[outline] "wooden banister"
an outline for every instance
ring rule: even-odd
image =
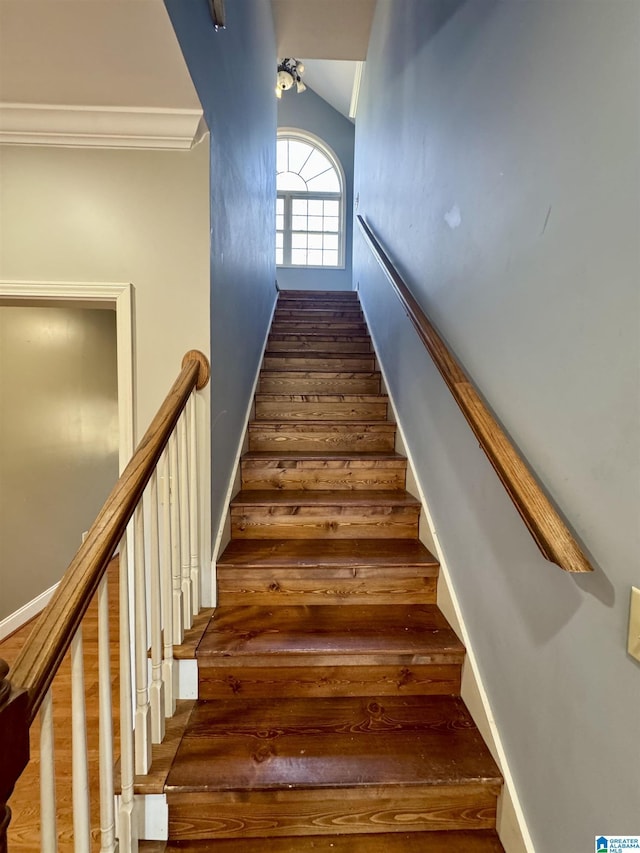
[[[591,572],[593,568],[581,548],[548,498],[531,470],[489,410],[472,382],[422,309],[362,216],[358,215],[357,219],[367,242],[394,289],[418,335],[424,344],[454,398],[545,558],[567,572]]]
[[[10,673],[11,686],[27,691],[26,713],[30,726],[62,660],[133,514],[134,510],[193,389],[205,387],[209,378],[209,362],[199,351],[190,351],[184,358],[181,371],[127,466],[114,487],[63,577],[52,599],[40,616],[29,638]]]

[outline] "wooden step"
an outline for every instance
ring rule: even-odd
[[[375,369],[375,358],[373,354],[351,353],[320,353],[274,352],[266,350],[263,363],[265,368],[275,369],[279,368],[284,370],[291,369],[330,371],[335,370],[366,370],[371,371]]]
[[[233,697],[258,698],[309,696],[450,695],[459,693],[464,647],[434,604],[414,605],[340,605],[307,606],[263,606],[231,605],[218,607],[197,649],[200,699]]]
[[[297,332],[304,333],[316,331],[320,332],[353,334],[358,335],[368,335],[368,329],[364,321],[360,322],[356,322],[347,320],[319,321],[320,320],[311,321],[300,318],[296,320],[288,320],[274,321],[270,331],[273,333],[282,333]]]
[[[199,701],[192,715],[165,787],[169,811],[169,837],[174,840],[330,834],[358,834],[382,831],[481,830],[494,828],[501,776],[461,700],[456,697],[381,697],[367,699],[343,697],[333,699],[252,701],[240,698],[208,703]]]
[[[293,352],[345,352],[368,353],[372,352],[370,341],[366,337],[354,338],[347,340],[336,339],[337,336],[327,336],[279,335],[271,335],[268,341],[267,349],[272,352],[286,351]],[[329,339],[326,340],[320,339],[321,337]]]
[[[309,322],[342,320],[357,323],[364,322],[363,314],[359,307],[347,308],[339,307],[333,308],[309,307],[302,310],[293,308],[291,309],[278,306],[274,314],[274,321],[293,321],[297,322],[300,320]]]
[[[283,423],[279,421],[254,421],[249,423],[248,431],[249,439],[249,451],[300,451],[317,450],[344,451],[385,451],[394,449],[396,425],[387,421],[349,421],[341,423],[310,422],[299,422]]]
[[[249,489],[374,489],[404,489],[407,459],[395,452],[359,454],[342,452],[312,451],[295,453],[261,451],[245,453],[241,461],[242,489]]]
[[[350,303],[354,302],[359,303],[359,294],[355,291],[298,291],[288,290],[279,292],[278,304],[286,304],[299,302],[305,305],[320,302],[337,302]]]
[[[438,561],[418,540],[232,540],[217,561],[218,598],[220,605],[267,605],[410,604],[435,603]]]
[[[316,853],[505,853],[496,833],[491,830],[460,830],[456,831],[432,831],[421,833],[399,832],[335,835],[288,836],[276,838],[258,838],[220,839],[215,842],[215,853],[308,853],[312,851]],[[165,853],[212,853],[208,840],[176,843],[167,842]]]
[[[232,538],[379,538],[417,538],[421,502],[404,490],[316,490],[243,490],[233,498],[230,505]]]
[[[260,374],[258,388],[259,393],[347,393],[364,394],[379,393],[381,384],[381,374],[377,371],[334,371],[284,370],[267,370],[263,369]]]
[[[382,394],[370,395],[336,394],[273,394],[259,392],[255,397],[255,419],[260,420],[325,420],[332,421],[355,420],[387,420],[388,397]]]

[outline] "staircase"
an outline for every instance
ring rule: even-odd
[[[418,540],[419,502],[405,490],[406,459],[395,452],[395,432],[356,293],[288,292],[280,294],[255,400],[255,415],[249,426],[249,449],[242,459],[242,487],[231,503],[232,539],[218,563],[219,604],[198,647],[199,696],[166,783],[170,840],[167,850],[290,853],[308,850],[357,853],[446,850],[461,853],[503,851],[495,833],[496,802],[503,780],[459,695],[464,648],[436,605],[437,561]]]

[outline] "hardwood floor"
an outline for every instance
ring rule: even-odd
[[[71,778],[71,673],[69,653],[62,664],[53,684],[58,844],[59,853],[73,852],[73,824]],[[39,718],[31,728],[31,760],[17,784],[10,801],[12,816],[8,837],[9,853],[40,853],[39,771],[40,767],[39,741],[40,733]],[[83,621],[83,633],[88,752],[90,761],[89,780],[91,804],[92,850],[99,851],[98,707],[98,682],[97,603],[93,601]],[[115,753],[119,756],[118,660],[118,618],[112,618],[110,626]],[[11,665],[15,661],[33,626],[29,623],[0,643],[0,656]],[[110,614],[118,614],[118,562],[113,560],[108,570]],[[159,853],[165,849],[165,843],[146,842],[140,846],[147,853]]]

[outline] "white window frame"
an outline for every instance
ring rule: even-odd
[[[296,128],[282,127],[277,130],[277,140],[284,139],[294,139],[308,144],[316,148],[327,158],[337,174],[341,189],[339,193],[304,191],[277,191],[277,199],[284,199],[283,264],[277,263],[278,268],[333,270],[346,269],[345,258],[346,229],[345,214],[345,191],[346,183],[344,171],[338,158],[324,140],[309,132]],[[338,263],[334,265],[322,265],[294,264],[290,262],[291,250],[292,222],[291,218],[292,200],[298,198],[312,200],[337,200],[339,204],[338,243]],[[306,231],[301,233],[327,233],[321,232]]]

